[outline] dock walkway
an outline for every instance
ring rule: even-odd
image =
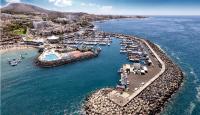
[[[134,39],[138,40],[144,43],[151,51],[154,55],[161,65],[161,69],[159,73],[158,73],[152,78],[141,87],[137,90],[131,94],[127,97],[128,96],[124,97],[123,97],[118,94],[114,94],[119,96],[116,97],[118,98],[113,98],[113,95],[112,94],[108,94],[109,99],[117,104],[121,106],[124,106],[129,102],[135,97],[139,94],[152,83],[158,78],[159,78],[160,74],[161,76],[165,70],[166,69],[165,64],[157,54],[152,48],[149,44],[148,42],[147,42],[143,39],[137,38],[135,37]]]

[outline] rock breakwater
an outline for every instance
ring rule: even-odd
[[[183,80],[183,74],[181,70],[164,52],[158,47],[154,44],[147,40],[146,40],[148,43],[157,54],[162,60],[165,64],[165,71],[153,82],[135,97],[125,105],[124,106],[120,106],[112,101],[108,98],[107,94],[113,90],[113,89],[109,88],[105,89],[101,89],[92,94],[87,98],[84,106],[85,114],[94,115],[98,114],[107,115],[126,115],[130,114],[139,115],[153,115],[159,113],[162,109],[167,101],[178,89],[180,87]],[[132,36],[122,35],[112,34],[113,35],[118,36],[130,39],[135,37]]]

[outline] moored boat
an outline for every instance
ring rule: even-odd
[[[126,53],[128,51],[124,50],[120,50],[120,53]]]

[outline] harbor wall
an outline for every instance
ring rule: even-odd
[[[161,49],[151,42],[147,40],[145,41],[148,42],[148,43],[161,59],[165,64],[165,71],[154,81],[143,90],[135,97],[131,100],[125,105],[121,106],[115,103],[108,98],[107,94],[113,90],[112,88],[101,89],[96,91],[97,92],[93,93],[86,98],[84,106],[85,114],[90,114],[88,115],[95,114],[99,114],[116,115],[114,114],[121,115],[125,115],[129,114],[140,115],[140,114],[145,115],[154,115],[160,113],[162,109],[165,105],[166,103],[171,97],[179,88],[180,87],[183,80],[183,74],[180,68],[164,53]],[[119,36],[130,39],[134,39],[134,37],[120,34],[112,34],[110,35],[114,37]]]

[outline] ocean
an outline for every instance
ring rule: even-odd
[[[185,75],[184,83],[182,88],[174,95],[173,95],[171,100],[167,104],[162,113],[162,115],[200,115],[200,17],[196,16],[178,16],[167,16],[163,17],[159,16],[154,16],[156,17],[151,17],[143,19],[127,19],[113,20],[105,21],[102,23],[97,23],[96,26],[100,31],[113,32],[126,34],[133,35],[147,39],[159,45],[172,60],[181,67]]]
[[[67,114],[76,115],[80,114],[84,99],[92,92],[98,89],[106,87],[115,87],[120,77],[117,72],[120,67],[125,63],[129,63],[126,57],[126,55],[120,54],[120,40],[114,38],[111,46],[101,46],[102,51],[98,57],[73,63],[66,65],[50,68],[43,68],[39,67],[34,64],[34,60],[38,54],[37,50],[21,50],[8,52],[1,55],[1,94],[1,109],[2,115],[12,115],[15,113],[21,115],[33,115],[31,114],[40,115],[60,115]],[[24,54],[25,59],[20,63],[17,66],[13,67],[8,64],[8,57],[10,59],[19,57],[20,54]]]
[[[81,110],[85,97],[97,89],[108,87],[114,87],[117,83],[119,79],[118,70],[124,63],[129,63],[125,55],[119,53],[120,48],[119,44],[120,40],[114,38],[111,46],[102,46],[102,51],[98,57],[91,59],[81,61],[66,65],[50,68],[40,68],[34,64],[34,59],[38,54],[37,50],[21,50],[8,52],[1,55],[1,115],[11,115],[16,114],[27,115],[32,114],[41,115],[45,114],[54,115],[66,114],[77,115],[81,113]],[[108,32],[114,32],[135,35],[149,40],[160,46],[172,60],[180,66],[185,75],[183,87],[177,92],[167,104],[161,115],[200,115],[200,56],[200,17],[184,17],[182,16],[178,17],[174,16],[162,17],[156,16],[158,17],[151,17],[143,19],[126,19],[110,20],[102,22],[96,22],[95,24],[98,30]],[[26,54],[24,60],[15,67],[8,65],[8,58],[14,58],[19,57],[20,54]]]

